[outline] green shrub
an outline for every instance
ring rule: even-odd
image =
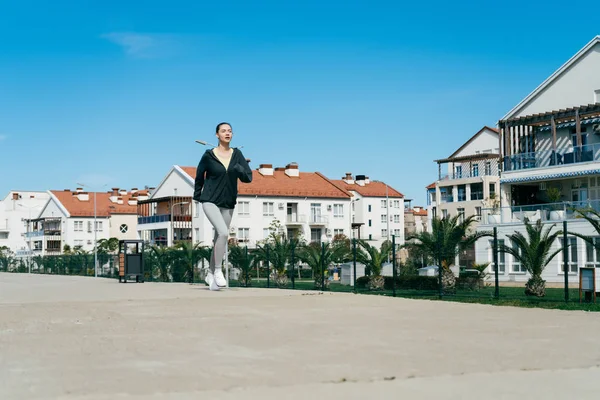
[[[438,277],[406,275],[407,276],[396,276],[396,289],[407,290],[438,290]],[[369,276],[358,277],[356,281],[356,289],[367,289],[370,278]],[[393,277],[385,276],[384,290],[393,290]]]

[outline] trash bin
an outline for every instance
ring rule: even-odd
[[[144,242],[141,240],[121,240],[119,243],[119,283],[127,283],[128,279],[143,283],[144,281],[144,262],[143,258]]]

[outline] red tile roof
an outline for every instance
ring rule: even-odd
[[[363,186],[356,184],[349,184],[342,180],[331,180],[339,187],[349,191],[354,191],[358,193],[364,197],[386,197],[386,184],[382,182],[377,182],[371,181]],[[388,185],[387,188],[387,197],[402,198],[405,196],[404,195]]]
[[[430,185],[426,186],[426,189],[431,189],[435,188],[436,184],[436,182],[431,183]]]
[[[76,196],[73,191],[63,191],[50,191],[72,216],[81,217],[94,217],[94,192],[89,192],[89,200],[83,201]],[[113,214],[137,214],[137,205],[129,205],[128,201],[136,197],[131,195],[131,193],[120,197],[123,199],[123,204],[113,203],[110,199],[112,193],[102,192],[96,192],[96,215],[99,217],[108,217]],[[147,191],[140,191],[136,193],[142,195],[147,195]]]
[[[251,183],[239,183],[238,188],[238,195],[245,195],[269,196],[280,197],[306,197],[329,198],[349,198],[353,196],[343,188],[337,186],[330,180],[318,172],[299,172],[299,177],[290,177],[286,175],[284,171],[275,169],[272,176],[268,175],[263,175],[254,169],[253,174],[253,179]],[[194,180],[196,176],[196,167],[185,167],[179,167]]]
[[[426,209],[422,209],[418,210],[419,211],[413,209],[413,214],[419,216],[427,216],[428,214],[427,210]]]

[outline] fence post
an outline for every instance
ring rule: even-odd
[[[442,272],[443,268],[442,264],[441,245],[441,239],[440,234],[441,232],[438,228],[437,235],[437,245],[438,267],[438,275],[439,295],[439,299],[442,299],[443,295],[443,287]]]
[[[325,291],[325,279],[324,275],[325,265],[325,244],[323,241],[322,245],[321,260],[321,290]]]
[[[497,231],[497,227],[493,227],[493,260],[495,268],[495,298],[499,300],[499,276],[498,253],[498,246]]]
[[[249,258],[248,247],[246,244],[245,251],[245,265],[246,269],[245,274],[245,287],[248,287],[248,281],[250,277],[250,267]]]
[[[292,289],[295,289],[295,246],[294,241],[292,238],[291,245],[291,254],[292,274]]]
[[[353,285],[354,293],[357,293],[356,284],[356,261],[357,257],[356,246],[356,238],[353,238]]]
[[[270,263],[269,250],[269,246],[267,243],[265,246],[266,250],[266,254],[267,272],[267,288],[270,288]]]
[[[568,275],[569,271],[568,264],[569,259],[568,250],[567,223],[566,219],[563,223],[563,252],[564,274],[564,290],[565,302],[569,302]]]
[[[393,278],[393,297],[396,297],[396,252],[395,235],[392,235],[392,247],[393,245],[392,252],[393,258],[392,258]]]

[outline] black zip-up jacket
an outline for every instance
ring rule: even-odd
[[[245,183],[250,183],[252,180],[252,171],[241,151],[234,147],[229,165],[227,169],[215,155],[212,150],[206,150],[201,159],[197,168],[193,200],[200,202],[210,202],[222,208],[234,209],[237,201],[238,187],[238,178]]]

